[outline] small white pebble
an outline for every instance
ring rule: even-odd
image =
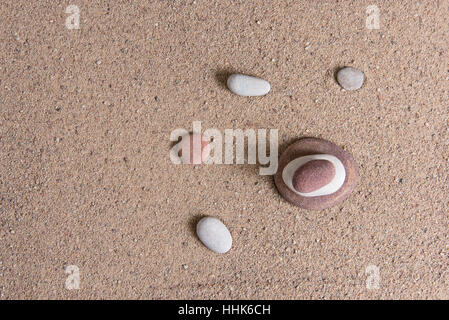
[[[345,89],[346,90],[356,90],[362,87],[362,86],[364,82],[364,76],[363,72],[354,68],[350,67],[346,67],[341,69],[340,69],[337,74],[337,80],[341,87]]]
[[[234,74],[229,76],[227,80],[227,85],[230,90],[234,93],[241,96],[259,96],[267,94],[271,88],[269,83],[265,80],[256,77],[240,74]]]
[[[196,227],[197,236],[206,247],[213,251],[217,253],[225,253],[231,249],[232,245],[232,238],[230,233],[226,226],[222,223],[219,219],[211,217],[203,217],[198,223]]]

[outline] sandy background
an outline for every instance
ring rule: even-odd
[[[449,299],[449,117],[449,1],[130,1],[42,1],[8,0],[0,2],[0,196],[0,299],[31,298],[134,298],[157,299],[225,298],[326,299],[428,298]],[[299,137],[314,136],[331,140],[351,152],[359,165],[361,180],[354,193],[341,205],[322,211],[307,211],[291,206],[278,195],[271,176],[259,176],[255,165],[175,166],[169,160],[170,132],[179,127],[191,130],[193,120],[201,120],[204,128],[279,128],[280,152]],[[234,246],[227,255],[217,255],[205,248],[194,235],[194,224],[203,214],[221,218],[233,234]],[[260,76],[272,82],[272,91],[265,97],[245,98],[234,95],[222,85],[227,73],[235,71]],[[349,64],[364,71],[368,80],[358,92],[343,92],[333,78],[336,68]],[[377,4],[381,12],[381,30],[365,29],[366,5]],[[74,3],[81,9],[81,30],[67,30],[65,7]],[[80,267],[80,290],[65,289],[67,265]],[[367,290],[365,268],[374,264],[380,269],[380,289]]]

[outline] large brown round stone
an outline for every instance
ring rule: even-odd
[[[292,183],[295,190],[301,193],[307,193],[312,192],[321,188],[330,183],[334,177],[336,172],[334,165],[330,161],[326,160],[312,160],[299,167],[294,174]]]
[[[282,154],[279,159],[278,170],[274,177],[276,185],[281,195],[288,201],[296,206],[310,210],[322,210],[333,206],[341,202],[347,198],[355,188],[359,178],[357,165],[353,158],[349,153],[333,143],[322,139],[314,138],[302,138],[290,145]],[[327,154],[335,156],[341,161],[345,168],[346,177],[344,183],[339,190],[331,194],[321,196],[309,197],[302,196],[296,193],[287,186],[283,181],[282,174],[285,166],[293,160],[303,156],[312,155],[314,154]]]

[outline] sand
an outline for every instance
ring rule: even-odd
[[[380,30],[370,30],[365,27],[366,9],[373,1],[131,1],[41,1],[7,0],[0,3],[0,195],[0,299],[260,299],[449,299],[449,116],[449,1],[374,1],[380,7]],[[360,181],[353,194],[338,206],[321,211],[307,211],[290,205],[277,193],[272,176],[259,176],[257,165],[176,166],[169,160],[170,132],[178,127],[191,130],[193,121],[202,121],[203,128],[279,128],[280,152],[301,136],[324,138],[346,148],[359,165]],[[233,248],[225,255],[215,254],[202,245],[195,235],[195,222],[205,214],[221,218],[233,235]],[[227,75],[233,71],[263,77],[273,86],[268,96],[251,98],[235,96],[224,85]],[[363,71],[367,80],[359,91],[343,92],[334,79],[336,69],[347,64]],[[80,30],[67,30],[65,9],[71,3],[80,7]],[[79,267],[79,289],[67,290],[65,269],[72,265]]]

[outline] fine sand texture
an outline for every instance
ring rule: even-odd
[[[449,1],[280,1],[166,0],[152,1],[44,0],[38,1],[2,0],[0,6],[0,299],[391,299],[449,299]],[[202,129],[279,129],[279,154],[300,137],[317,137],[332,141],[352,154],[358,165],[360,180],[351,196],[336,206],[322,211],[309,211],[293,206],[279,195],[272,176],[260,176],[258,165],[174,165],[170,159],[170,133],[177,127],[192,131],[192,121],[202,121]],[[233,248],[223,256],[208,250],[195,235],[196,221],[207,215],[221,219],[233,235]],[[235,71],[268,79],[272,91],[263,97],[242,97],[231,93],[225,86],[227,76]],[[337,69],[348,65],[365,72],[365,84],[358,91],[343,91],[334,78]],[[66,27],[68,5],[79,7],[79,30]],[[380,20],[379,30],[366,23],[368,6],[374,4],[379,8]]]

